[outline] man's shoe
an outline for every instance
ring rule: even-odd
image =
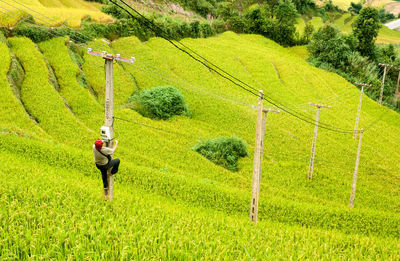
[[[106,200],[108,196],[108,191],[109,193],[108,188],[104,188],[103,191],[103,196],[105,200]]]

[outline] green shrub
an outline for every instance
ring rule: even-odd
[[[15,28],[13,32],[15,36],[22,36],[26,37],[30,39],[34,42],[36,43],[48,40],[52,38],[53,36],[51,30],[46,27],[42,26],[23,23],[19,23]]]
[[[243,157],[248,156],[247,147],[246,143],[241,139],[234,137],[227,138],[225,137],[217,137],[219,138],[209,140],[205,140],[201,141],[193,147],[194,150],[216,164],[222,166],[227,169],[231,171],[238,171],[237,162],[239,157]]]
[[[144,116],[155,119],[161,119],[165,120],[170,118],[174,115],[189,115],[188,107],[185,102],[183,94],[178,90],[171,86],[160,86],[154,88],[150,90],[145,90],[139,93],[132,96],[128,101],[133,102],[133,109],[134,109]]]
[[[3,32],[1,30],[0,33],[0,42],[6,43],[7,41],[7,40]]]

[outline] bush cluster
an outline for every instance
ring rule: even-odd
[[[346,233],[358,233],[362,234],[398,238],[400,221],[396,215],[368,209],[368,210],[318,207],[303,203],[295,203],[291,200],[272,197],[267,200],[261,199],[259,205],[259,218],[279,222],[317,228],[332,229]],[[246,215],[248,211],[248,192],[237,189],[229,189],[219,186],[213,186],[195,178],[191,179],[181,177],[175,173],[163,172],[155,172],[153,169],[135,165],[129,162],[124,163],[127,174],[119,176],[119,182],[132,185],[146,191],[190,203],[191,205],[217,209],[225,213]],[[63,145],[56,146],[43,142],[6,135],[0,135],[0,152],[17,154],[29,161],[36,160],[57,168],[65,168],[77,170],[87,176],[97,175],[97,171],[92,161],[91,152]]]
[[[222,137],[215,138],[217,139],[203,140],[201,141],[193,147],[193,151],[194,150],[208,159],[214,163],[222,166],[227,169],[231,171],[238,171],[237,163],[239,158],[242,157],[248,156],[247,147],[246,143],[241,139],[234,137],[228,137],[230,138]]]
[[[309,62],[314,65],[320,68],[337,73],[345,78],[350,82],[362,82],[372,84],[373,88],[367,88],[366,93],[375,100],[379,99],[381,82],[382,68],[378,66],[378,63],[386,63],[398,66],[400,65],[400,59],[397,58],[393,45],[389,45],[381,47],[375,45],[374,38],[377,35],[369,31],[364,31],[366,27],[362,21],[357,21],[361,29],[354,30],[353,34],[347,35],[341,34],[337,28],[331,25],[326,25],[322,27],[314,34],[312,39],[307,48],[310,54]],[[394,106],[398,106],[397,101],[392,100],[396,87],[397,73],[393,71],[386,75],[385,84],[384,101],[389,105]],[[370,32],[370,36],[371,40],[369,42],[365,41],[367,32]],[[377,15],[378,11],[374,11],[375,15],[375,20],[378,21]],[[363,13],[369,10],[362,9],[359,20]],[[374,28],[377,31],[379,27]]]
[[[296,34],[296,28],[295,28],[297,13],[296,5],[290,0],[284,1],[273,1],[264,3],[250,8],[242,14],[240,14],[233,8],[232,4],[225,2],[218,5],[217,14],[218,19],[224,21],[226,29],[239,33],[248,33],[259,34],[271,39],[284,46],[291,46],[297,44],[297,39],[299,38]]]
[[[147,117],[158,120],[161,119],[165,120],[170,118],[175,115],[190,115],[188,107],[185,102],[183,94],[177,89],[171,86],[160,86],[154,88],[150,90],[144,90],[138,93],[133,95],[129,100],[132,104],[132,108],[144,116]]]

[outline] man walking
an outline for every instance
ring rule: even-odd
[[[96,166],[101,172],[103,182],[104,192],[104,194],[105,198],[108,194],[108,189],[107,171],[111,169],[111,174],[117,174],[120,162],[119,158],[113,159],[111,161],[111,157],[115,152],[118,146],[118,142],[119,141],[115,140],[115,144],[113,148],[103,147],[103,141],[98,139],[99,140],[96,140],[93,146],[94,159]]]

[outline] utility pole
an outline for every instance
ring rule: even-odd
[[[314,133],[311,151],[310,163],[309,166],[308,179],[312,181],[313,169],[315,154],[316,144],[317,138],[318,126],[319,122],[319,118],[320,108],[330,108],[330,106],[326,106],[315,104],[309,103],[310,106],[314,106],[317,107],[316,118]]]
[[[385,79],[387,71],[387,67],[392,67],[392,65],[387,64],[383,64],[379,63],[379,66],[383,66],[384,68],[384,72],[382,80],[381,90],[380,91],[379,104],[381,107],[382,102],[384,87]]]
[[[349,207],[353,207],[354,203],[355,194],[356,188],[357,177],[359,162],[362,141],[363,129],[361,129],[360,132],[359,142],[358,146],[357,157],[355,165],[355,168],[353,177],[353,181],[351,191],[350,199],[349,203]]]
[[[364,87],[369,87],[373,86],[369,84],[364,84],[355,82],[355,85],[357,85],[361,86],[360,98],[358,107],[356,119],[355,124],[353,136],[354,140],[355,139],[357,135],[359,121],[361,109],[362,103],[363,94],[364,90]]]
[[[270,109],[263,109],[262,98],[263,100],[263,93],[260,89],[259,94],[259,98],[257,110],[257,120],[256,131],[255,148],[253,166],[252,191],[251,196],[250,217],[250,221],[256,224],[258,217],[258,207],[260,187],[261,176],[262,164],[263,152],[264,142],[266,123],[267,112],[279,113],[279,111],[275,111]]]
[[[263,106],[262,102],[263,96],[263,92],[261,89],[259,92],[259,98],[257,110],[257,119],[256,130],[255,147],[253,165],[252,189],[251,197],[250,220],[252,222],[257,223],[258,207],[258,203],[260,187],[260,172],[261,166],[260,168],[261,147],[262,125],[262,114]]]
[[[396,104],[398,100],[398,99],[400,96],[399,90],[400,76],[400,68],[394,67],[395,69],[399,71],[398,76],[396,88],[395,94],[395,98],[394,99]]]
[[[270,109],[263,109],[262,128],[261,142],[260,159],[260,166],[259,174],[260,178],[259,179],[261,183],[262,162],[263,156],[264,143],[265,137],[266,124],[267,114],[268,112],[275,113],[280,113],[279,109],[278,111]]]
[[[115,56],[111,54],[107,54],[105,51],[101,52],[96,52],[89,48],[88,49],[88,54],[97,56],[102,57],[105,61],[105,80],[106,84],[105,97],[105,117],[104,126],[101,127],[101,133],[102,139],[105,143],[106,147],[113,148],[113,122],[114,118],[113,111],[113,66],[114,60],[116,60],[124,62],[133,63],[135,59],[134,57],[128,58],[123,58],[118,54]],[[113,179],[110,168],[107,173],[108,187],[108,191],[104,189],[104,196],[110,200],[108,201],[113,201]]]

